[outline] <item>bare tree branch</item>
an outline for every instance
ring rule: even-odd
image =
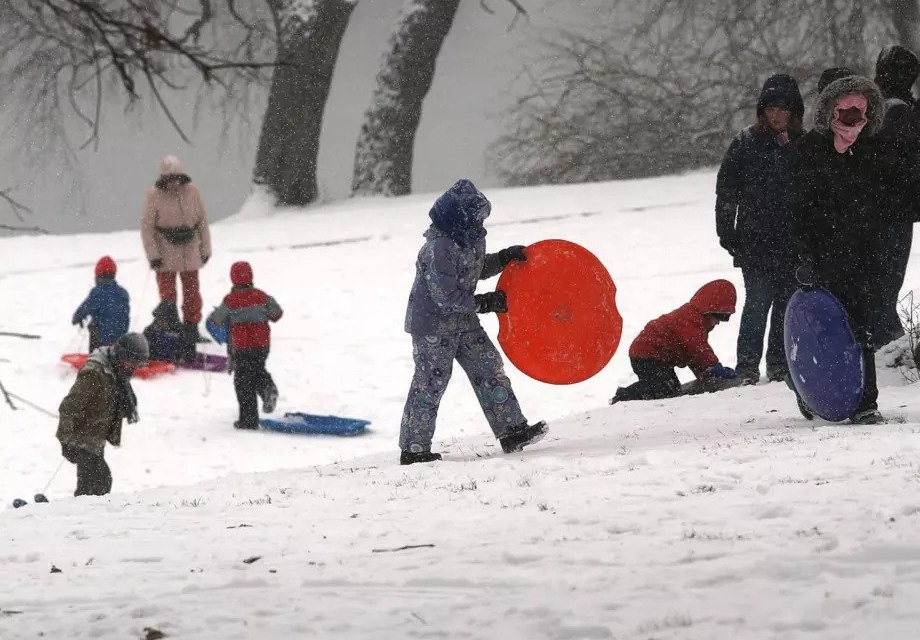
[[[20,222],[24,221],[23,213],[32,213],[32,210],[27,206],[16,200],[10,194],[13,188],[8,188],[0,190],[0,199],[6,201],[13,213]]]
[[[785,72],[797,78],[806,98],[813,95],[821,69],[846,63],[859,69],[867,62],[867,35],[891,32],[890,16],[882,10],[871,11],[864,0],[617,0],[618,13],[633,19],[550,33],[537,40],[515,87],[517,96],[507,112],[506,131],[489,150],[489,163],[510,184],[557,183],[639,177],[675,172],[719,163],[731,137],[743,126],[752,123],[760,83],[773,73]]]
[[[148,95],[165,111],[169,121],[183,140],[188,138],[166,106],[164,92],[184,90],[194,81],[222,92],[231,103],[235,87],[268,81],[267,71],[275,66],[274,48],[276,40],[267,11],[262,5],[231,0],[200,0],[191,5],[173,0],[0,0],[0,71],[0,80],[32,107],[27,115],[45,131],[34,138],[62,142],[60,122],[72,113],[88,134],[81,148],[98,142],[103,107],[110,102],[105,95],[120,87],[130,104]]]

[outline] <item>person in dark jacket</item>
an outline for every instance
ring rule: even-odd
[[[885,106],[881,92],[870,79],[858,76],[847,76],[829,83],[818,97],[814,129],[803,136],[798,146],[799,171],[796,222],[801,265],[796,272],[797,280],[805,286],[823,285],[842,303],[848,314],[852,330],[862,347],[866,376],[866,388],[861,404],[850,421],[860,424],[874,424],[883,420],[877,405],[878,394],[871,329],[871,311],[875,301],[881,230],[885,225],[913,220],[917,217],[916,186],[908,186],[908,163],[889,154],[881,154],[874,139],[884,120]],[[799,397],[799,406],[806,418],[812,416]]]
[[[795,289],[794,270],[794,243],[792,227],[794,188],[793,142],[802,135],[803,101],[795,80],[788,75],[776,74],[764,83],[757,105],[757,122],[740,132],[733,140],[722,162],[717,178],[716,227],[721,245],[734,257],[734,264],[742,269],[745,289],[745,301],[741,318],[737,346],[737,370],[744,384],[756,384],[760,377],[760,366],[768,317],[770,325],[766,357],[767,375],[770,381],[784,380],[787,368],[783,340],[784,315],[787,302]]]
[[[722,380],[736,378],[736,371],[722,365],[708,342],[708,334],[721,322],[727,321],[736,309],[736,289],[728,280],[715,280],[704,285],[696,292],[688,303],[669,313],[649,322],[632,343],[629,350],[630,363],[639,380],[627,387],[619,387],[609,403],[614,404],[623,401],[660,399],[681,395],[681,386],[674,369],[688,366],[698,379],[714,378]]]
[[[912,87],[920,74],[920,59],[911,51],[899,45],[889,45],[881,51],[876,64],[876,82],[885,98],[886,110],[883,124],[875,139],[882,152],[909,161],[913,168],[909,178],[913,181],[920,179],[920,117],[917,102],[912,93]],[[880,240],[881,250],[878,256],[879,293],[878,304],[874,309],[872,326],[873,344],[877,349],[902,336],[904,332],[898,309],[899,294],[904,282],[912,243],[913,223],[902,223],[882,227]]]
[[[475,294],[477,281],[497,276],[510,261],[527,261],[523,246],[512,246],[492,254],[486,254],[484,221],[490,214],[491,204],[472,182],[464,179],[457,182],[435,202],[429,213],[432,224],[424,235],[426,240],[416,260],[416,275],[409,298],[404,329],[411,334],[415,369],[401,423],[399,443],[401,450],[400,463],[404,465],[441,459],[441,455],[430,451],[439,405],[451,377],[454,361],[458,362],[469,378],[489,425],[505,453],[517,452],[543,438],[548,429],[545,421],[530,425],[524,417],[503,367],[501,356],[480,324],[477,313],[503,313],[507,311],[506,297],[503,291]]]
[[[188,343],[183,332],[183,326],[179,316],[177,305],[169,300],[162,300],[153,311],[153,322],[145,328],[143,334],[148,342],[150,350],[150,358],[157,361],[177,363],[188,359]]]
[[[278,397],[278,390],[265,365],[270,351],[270,322],[277,322],[283,315],[282,309],[272,297],[254,286],[253,272],[250,263],[241,261],[233,264],[230,271],[232,290],[223,300],[222,304],[209,315],[207,322],[228,329],[231,370],[234,374],[234,386],[239,405],[239,419],[233,426],[239,429],[259,429],[257,398],[262,398],[264,413],[274,412]]]
[[[116,281],[117,265],[111,257],[105,255],[97,261],[94,269],[95,285],[87,297],[80,305],[73,315],[71,324],[83,326],[87,318],[91,318],[88,328],[89,332],[89,354],[101,346],[109,346],[128,331],[130,319],[130,296]]]
[[[77,466],[77,484],[74,495],[106,495],[112,489],[112,474],[104,458],[105,444],[120,446],[123,420],[133,423],[138,422],[137,400],[130,383],[130,378],[134,370],[147,364],[149,352],[145,337],[135,333],[127,333],[116,340],[114,346],[103,346],[93,352],[79,373],[71,389],[59,406],[59,423],[56,436],[61,445],[63,458]]]

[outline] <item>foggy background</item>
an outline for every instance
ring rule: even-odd
[[[193,144],[185,144],[148,97],[126,113],[121,93],[112,92],[103,117],[98,149],[79,150],[77,184],[55,159],[45,158],[33,164],[21,145],[29,145],[29,129],[11,130],[11,112],[19,106],[0,96],[0,118],[4,143],[0,166],[0,185],[15,187],[14,196],[35,211],[24,222],[62,233],[136,228],[145,194],[155,179],[160,156],[177,153],[201,191],[212,221],[234,214],[252,189],[251,176],[268,85],[248,111],[248,123],[239,123],[223,137],[221,116],[203,110],[195,123],[194,91],[172,94],[170,104]],[[495,15],[484,12],[477,0],[464,0],[440,56],[434,83],[427,97],[415,146],[413,192],[441,191],[459,177],[469,177],[482,186],[494,186],[500,181],[486,172],[484,151],[501,131],[501,115],[514,96],[509,90],[521,68],[523,52],[534,45],[533,35],[563,25],[581,25],[612,19],[612,8],[602,0],[544,0],[524,3],[531,16],[509,29],[515,11],[505,0],[487,0]],[[344,198],[350,194],[356,138],[374,87],[374,80],[402,4],[401,0],[360,0],[351,18],[338,58],[330,99],[326,109],[320,150],[319,183],[323,200]],[[1,219],[12,222],[5,210]],[[186,103],[176,102],[187,94]]]

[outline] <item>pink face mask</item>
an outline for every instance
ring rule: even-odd
[[[847,94],[837,99],[835,104],[831,127],[834,137],[834,146],[838,153],[844,153],[852,146],[867,123],[866,113],[868,108],[868,100],[863,94]]]

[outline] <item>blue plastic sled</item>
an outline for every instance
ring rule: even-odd
[[[800,289],[793,294],[786,308],[784,334],[785,350],[792,381],[798,394],[813,413],[829,421],[841,421],[853,416],[862,400],[865,388],[865,373],[861,347],[857,342],[851,329],[846,311],[838,300],[828,291],[822,288],[805,290]]]
[[[259,421],[263,429],[291,434],[317,434],[343,436],[354,436],[363,433],[370,421],[332,416],[322,416],[296,412],[294,413],[286,413],[282,419],[263,419]]]
[[[227,330],[226,326],[221,326],[209,320],[207,320],[205,325],[208,332],[218,344],[226,344],[228,340]]]

